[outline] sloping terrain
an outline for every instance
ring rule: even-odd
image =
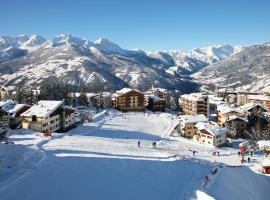
[[[270,44],[266,42],[266,44],[249,47],[242,51],[217,63],[210,65],[203,69],[193,75],[200,83],[209,84],[222,87],[231,87],[235,88],[239,90],[260,91],[264,92],[270,90]]]
[[[197,90],[198,84],[190,82],[190,80],[181,78],[185,75],[195,72],[204,67],[232,55],[236,52],[241,50],[242,47],[233,47],[229,45],[222,45],[192,50],[191,52],[183,52],[179,51],[171,52],[156,52],[149,53],[139,50],[131,50],[123,49],[117,45],[105,39],[100,39],[94,42],[72,36],[68,34],[61,34],[50,40],[46,40],[40,36],[36,35],[29,36],[23,35],[14,38],[6,36],[0,37],[0,84],[7,85],[20,85],[38,87],[44,79],[55,80],[60,79],[68,84],[77,85],[81,83],[87,84],[91,90],[112,89],[118,89],[127,86],[144,90],[152,86],[161,87],[169,89],[177,89],[183,92],[189,92]]]
[[[17,176],[15,180],[7,182],[4,176],[0,176],[1,187],[0,192],[1,200],[19,200],[72,199],[87,199],[104,200],[113,198],[119,200],[134,199],[152,199],[161,200],[168,199],[172,200],[183,199],[218,199],[246,199],[267,200],[270,177],[259,173],[256,169],[260,164],[262,156],[253,155],[250,164],[246,163],[242,165],[236,149],[226,147],[218,149],[200,144],[188,139],[177,136],[169,136],[171,132],[178,123],[177,117],[167,113],[154,113],[146,114],[142,112],[123,113],[112,110],[107,115],[103,112],[94,117],[92,123],[85,124],[71,130],[67,133],[58,134],[54,133],[51,139],[45,139],[34,133],[21,131],[11,137],[15,144],[9,146],[13,151],[6,151],[5,159],[6,163],[1,170]],[[20,157],[21,147],[33,150],[25,156]],[[211,152],[219,150],[221,156],[213,156]],[[38,159],[38,152],[42,152],[43,162]],[[205,186],[204,178],[207,174],[209,181]],[[217,173],[210,175],[214,168],[218,168]],[[157,141],[157,147],[153,149],[152,142]],[[196,155],[192,156],[191,149],[197,151]],[[226,166],[234,165],[239,167],[231,168]],[[139,139],[142,146],[137,146]],[[17,163],[12,159],[16,157]],[[7,145],[3,144],[2,149]],[[35,162],[40,163],[35,166]]]

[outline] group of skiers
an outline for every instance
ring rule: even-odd
[[[241,156],[241,160],[240,161],[242,165],[245,161],[245,159],[244,154],[239,151],[238,150],[238,155]],[[251,159],[248,155],[247,162],[250,163]],[[249,155],[252,156],[253,156],[253,151],[249,151]]]
[[[212,155],[214,156],[218,155],[216,156],[220,156],[219,151],[216,151],[212,152]]]

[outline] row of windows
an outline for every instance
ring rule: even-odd
[[[201,137],[211,139],[213,139],[213,137],[208,135],[201,134]]]
[[[196,129],[196,127],[186,127],[186,129]]]
[[[222,140],[217,140],[217,144],[222,142]]]

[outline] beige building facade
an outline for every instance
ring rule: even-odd
[[[188,115],[195,115],[202,114],[206,116],[207,117],[209,117],[209,102],[208,95],[205,95],[201,93],[193,93],[189,94],[183,95],[180,97],[180,104],[182,108],[184,113]]]

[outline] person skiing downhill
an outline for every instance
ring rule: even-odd
[[[141,141],[139,139],[138,143],[138,147],[140,147]]]

